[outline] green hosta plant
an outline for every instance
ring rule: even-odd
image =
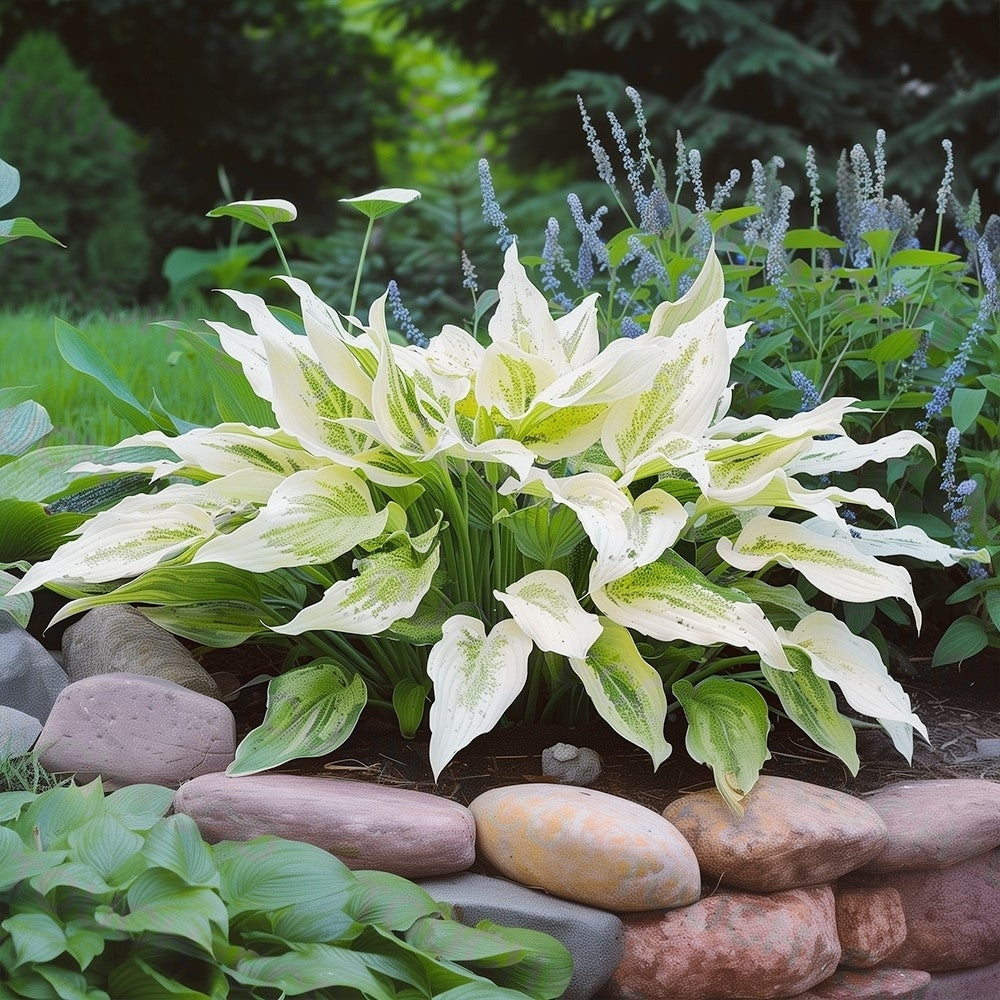
[[[145,471],[171,483],[158,493],[131,497],[84,523],[76,538],[27,573],[18,590],[47,585],[72,598],[62,616],[112,601],[143,604],[152,619],[200,641],[231,645],[269,629],[326,658],[300,682],[272,690],[265,728],[242,745],[230,773],[257,771],[293,756],[328,752],[347,736],[365,699],[396,706],[411,732],[430,681],[430,762],[436,776],[470,740],[507,718],[581,717],[588,705],[659,764],[671,753],[663,733],[670,692],[689,718],[688,751],[713,768],[719,789],[736,808],[767,757],[766,690],[817,743],[857,768],[853,727],[836,707],[835,686],[854,711],[876,718],[909,757],[913,730],[926,732],[872,645],[788,584],[796,570],[821,595],[853,603],[901,598],[921,621],[907,571],[886,557],[910,555],[947,564],[986,556],[932,541],[917,528],[894,529],[892,505],[874,489],[813,485],[821,475],[900,457],[928,445],[908,430],[860,445],[843,428],[855,401],[839,397],[787,418],[729,415],[731,366],[750,325],[727,326],[721,266],[713,253],[684,297],[656,305],[643,335],[599,346],[596,294],[556,320],[511,245],[506,254],[487,346],[450,324],[423,347],[399,346],[389,337],[383,296],[364,321],[338,315],[296,278],[284,279],[301,301],[301,318],[270,311],[258,296],[227,292],[248,315],[254,333],[210,323],[254,391],[274,412],[271,427],[232,422],[171,436],[152,430],[129,443],[167,447],[173,456],[153,463],[116,463],[106,471]],[[854,531],[839,513],[843,504],[869,508],[888,526]]]
[[[165,816],[174,792],[154,785],[133,785],[105,797],[99,780],[88,785],[55,788],[39,794],[15,791],[0,793],[0,980],[5,998],[76,998],[92,1000],[186,997],[195,1000],[249,1000],[274,995],[322,998],[363,996],[383,1000],[442,997],[448,1000],[549,1000],[563,993],[571,974],[571,958],[561,943],[540,932],[502,927],[483,920],[475,929],[459,924],[420,887],[400,877],[377,871],[353,872],[318,846],[265,836],[245,843],[205,844],[193,820],[184,814]]]

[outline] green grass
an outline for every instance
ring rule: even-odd
[[[101,389],[94,380],[72,369],[60,355],[55,342],[55,316],[40,308],[0,312],[0,386],[32,386],[32,396],[48,410],[54,429],[42,442],[47,445],[84,443],[113,444],[134,432],[131,426],[110,411]],[[168,313],[131,310],[80,317],[59,316],[78,329],[106,355],[141,402],[148,405],[155,395],[167,411],[193,423],[214,424],[218,420],[204,367],[170,330],[154,325],[159,319],[182,319],[194,326],[193,319]]]

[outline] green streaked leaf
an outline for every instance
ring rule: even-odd
[[[32,563],[48,558],[66,541],[74,530],[86,520],[86,515],[71,513],[49,515],[40,502],[8,499],[0,499],[0,562],[10,564],[22,561]]]
[[[11,829],[0,827],[0,892],[7,892],[20,882],[31,877],[60,865],[66,857],[66,851],[39,851],[26,848],[20,837]]]
[[[297,215],[296,207],[290,202],[280,199],[271,200],[239,201],[218,207],[206,213],[209,218],[230,217],[268,232],[274,224],[294,221]]]
[[[518,549],[526,558],[545,567],[550,567],[556,560],[566,557],[586,536],[575,514],[568,507],[545,504],[532,504],[512,512],[500,511],[498,522],[502,528],[512,533]]]
[[[421,197],[420,192],[413,189],[391,188],[377,190],[364,195],[338,199],[342,202],[350,205],[371,220],[376,220],[391,214],[395,212],[405,205]]]
[[[407,739],[413,738],[422,720],[428,695],[431,689],[431,682],[419,683],[411,678],[403,678],[394,685],[392,696],[392,702],[402,736]]]
[[[179,814],[162,818],[151,828],[146,838],[143,854],[149,864],[173,872],[186,883],[193,886],[216,887],[220,882],[209,848],[202,839],[196,824],[188,815]]]
[[[20,456],[52,430],[51,421],[45,408],[33,400],[29,400],[12,407],[0,409],[0,455],[9,456]]]
[[[31,220],[24,217],[18,217],[0,221],[0,246],[18,238],[25,237],[38,238],[65,248],[63,243],[41,228]]]
[[[368,924],[377,924],[391,931],[407,931],[418,918],[441,914],[443,907],[434,900],[425,889],[406,879],[394,874],[380,871],[360,871],[355,873],[357,884],[351,892],[346,910],[356,922]]]
[[[0,926],[9,934],[17,964],[40,963],[48,962],[56,958],[66,950],[66,940],[63,928],[58,921],[45,913],[17,913],[0,922]]]

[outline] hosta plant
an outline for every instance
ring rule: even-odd
[[[267,632],[290,637],[317,659],[273,681],[265,723],[242,744],[230,773],[249,773],[297,756],[328,752],[347,737],[367,699],[395,708],[405,731],[414,731],[429,698],[430,762],[436,777],[460,749],[505,718],[583,718],[589,705],[658,766],[671,752],[663,733],[669,692],[687,715],[687,752],[712,767],[719,790],[736,809],[767,758],[768,690],[814,741],[857,769],[853,723],[838,710],[835,688],[854,712],[877,719],[906,757],[923,726],[872,645],[831,614],[823,602],[903,599],[921,625],[907,570],[887,560],[900,554],[947,563],[986,556],[933,541],[917,528],[895,529],[891,503],[872,488],[843,490],[821,478],[929,446],[910,430],[859,445],[843,427],[856,402],[838,397],[786,418],[730,415],[730,368],[750,325],[727,325],[721,266],[712,252],[686,295],[657,304],[642,335],[599,345],[596,294],[557,319],[526,273],[514,243],[508,248],[486,347],[459,326],[447,325],[423,347],[401,346],[389,335],[383,296],[364,320],[339,315],[296,278],[284,279],[301,301],[301,316],[271,310],[256,295],[226,293],[248,315],[253,332],[210,323],[254,392],[274,413],[268,427],[232,422],[173,436],[154,430],[128,442],[166,449],[158,462],[108,465],[107,472],[146,471],[171,483],[158,493],[134,495],[85,522],[76,538],[28,571],[17,590],[47,585],[72,598],[62,617],[104,603],[131,602],[173,631],[221,646]],[[885,527],[857,530],[842,515],[847,504],[876,511]],[[807,605],[789,571],[798,572],[819,595]]]

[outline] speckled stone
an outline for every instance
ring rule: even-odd
[[[1000,961],[987,966],[952,972],[931,972],[931,981],[922,1000],[973,1000],[973,998],[1000,998]]]
[[[570,900],[618,912],[659,909],[686,905],[700,897],[700,877],[694,852],[680,833],[657,813],[631,801],[590,789],[539,783],[492,789],[475,798],[469,807],[476,819],[478,855],[499,873],[518,882]]]
[[[662,913],[628,914],[623,919],[626,929],[625,956],[602,995],[619,1000],[729,1000],[733,998],[772,998],[797,996],[834,974],[841,953],[836,931],[833,894],[828,885],[761,895],[738,892],[720,892],[682,909]]]
[[[841,965],[851,968],[869,968],[883,962],[887,956],[902,945],[906,937],[906,921],[898,891],[890,887],[874,888],[834,885],[838,935],[842,949]]]
[[[686,795],[669,804],[662,814],[681,831],[693,847],[707,882],[764,893],[829,882],[856,868],[880,850],[885,839],[885,826],[876,812],[859,799],[837,791],[788,778],[761,776],[743,802],[744,816],[736,817],[715,788]]]
[[[840,969],[827,979],[791,1000],[922,1000],[925,996],[932,975],[922,970],[903,969],[882,966],[878,968],[861,970]]]
[[[449,799],[416,791],[344,779],[278,774],[263,774],[233,777],[211,773],[184,784],[175,797],[174,810],[192,816],[207,841],[234,840],[243,841],[267,834],[314,844],[334,855],[352,869],[376,869],[415,879],[461,871],[471,866],[475,858],[475,823],[468,809]]]
[[[863,866],[863,872],[880,873],[918,869],[944,868],[980,854],[1000,845],[1000,782],[978,779],[955,778],[895,783],[865,797],[864,801],[879,814],[887,828],[887,838],[882,850]]]
[[[16,709],[0,705],[0,760],[10,757],[22,756],[30,751],[42,730],[42,726],[38,719]]]
[[[54,657],[7,612],[0,610],[0,705],[6,706],[44,723],[59,693],[68,683],[67,676]]]

